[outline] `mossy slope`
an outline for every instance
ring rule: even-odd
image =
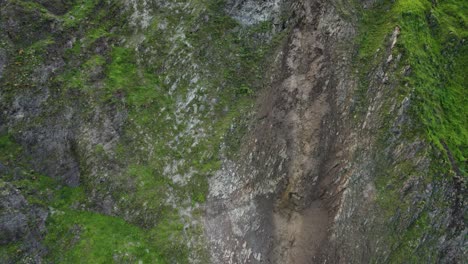
[[[69,148],[65,153],[78,161],[80,176],[79,187],[63,187],[63,175],[52,175],[57,181],[40,176],[29,165],[28,151],[12,153],[13,165],[32,172],[22,181],[8,179],[19,188],[31,190],[30,202],[50,209],[44,244],[48,249],[44,260],[61,263],[80,262],[93,263],[126,262],[167,263],[208,262],[200,219],[208,188],[207,178],[219,167],[221,145],[227,137],[241,138],[243,133],[234,133],[233,122],[252,108],[254,92],[263,85],[264,62],[282,36],[274,36],[272,25],[268,22],[246,27],[226,15],[223,1],[198,1],[183,3],[176,1],[148,6],[144,1],[117,2],[91,1],[69,1],[61,12],[51,9],[48,2],[42,5],[32,1],[10,1],[9,5],[17,5],[20,10],[41,17],[37,21],[24,17],[24,23],[31,25],[42,23],[47,30],[24,28],[13,41],[5,35],[1,47],[17,58],[6,66],[1,108],[10,111],[18,98],[27,94],[34,105],[34,111],[26,104],[21,109],[23,118],[14,119],[7,115],[8,124],[1,129],[12,134],[25,149],[42,150],[40,142],[33,146],[23,140],[20,131],[50,135],[54,133],[47,125],[54,122],[70,139]],[[62,154],[50,153],[41,156],[51,164]],[[229,144],[228,152],[236,149],[237,139]],[[33,35],[32,43],[20,36]],[[37,103],[38,94],[47,95]]]
[[[466,11],[468,7],[466,1],[412,1],[400,0],[396,1],[377,1],[371,9],[361,10],[360,31],[357,60],[360,83],[357,100],[360,111],[364,112],[372,100],[380,80],[373,80],[382,66],[389,86],[385,86],[383,107],[379,111],[380,133],[375,150],[375,181],[378,191],[377,210],[383,214],[381,224],[389,228],[376,228],[380,233],[375,237],[382,237],[384,248],[374,258],[375,262],[385,261],[392,263],[417,263],[422,261],[428,263],[460,261],[461,249],[453,243],[448,247],[444,241],[459,241],[464,228],[464,204],[462,196],[466,189],[466,160],[468,137],[468,128],[466,120],[468,91],[466,84],[467,60],[468,52],[466,41],[468,34]],[[390,37],[398,31],[396,46],[390,52],[392,57],[388,57]],[[395,101],[400,102],[400,113],[390,108]]]

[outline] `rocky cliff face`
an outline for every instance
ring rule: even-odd
[[[466,113],[466,25],[463,1],[453,0],[442,3],[419,1],[220,1],[27,1],[0,0],[0,185],[2,200],[0,211],[0,261],[8,263],[110,263],[428,263],[461,263],[466,256],[465,197],[467,127],[464,121]]]

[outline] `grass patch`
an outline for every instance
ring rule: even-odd
[[[164,263],[158,251],[151,242],[147,235],[145,230],[127,223],[121,218],[106,216],[92,212],[68,210],[58,210],[53,212],[52,216],[48,222],[48,234],[45,241],[52,253],[48,258],[50,261],[64,263],[107,263],[112,262],[123,263],[144,261],[142,263]]]
[[[425,260],[429,263],[436,262],[438,252],[431,250],[437,241],[426,237],[425,242],[421,239],[429,233],[431,238],[443,233],[446,227],[435,229],[432,225],[436,220],[428,217],[429,212],[434,208],[450,210],[446,195],[437,189],[431,198],[423,200],[402,194],[403,183],[410,177],[419,177],[423,189],[430,181],[432,185],[442,185],[458,171],[466,180],[466,158],[468,138],[468,125],[466,118],[468,104],[465,74],[468,70],[467,63],[468,49],[464,43],[468,35],[467,19],[464,11],[468,8],[466,1],[452,0],[438,2],[422,0],[399,0],[395,1],[379,1],[371,10],[361,10],[362,14],[360,23],[359,52],[356,58],[359,72],[360,85],[357,92],[358,112],[365,113],[370,85],[369,78],[376,68],[385,58],[389,38],[396,26],[401,30],[397,44],[393,52],[401,54],[400,68],[394,71],[401,71],[403,65],[411,67],[411,74],[404,76],[397,72],[391,78],[401,79],[399,86],[394,90],[385,91],[385,96],[389,98],[396,96],[400,98],[409,97],[411,101],[409,112],[411,123],[404,128],[401,139],[410,142],[422,139],[433,147],[420,154],[432,160],[432,164],[427,175],[420,175],[415,166],[405,161],[399,161],[396,165],[387,157],[381,157],[376,182],[378,193],[378,204],[385,215],[385,219],[393,219],[389,225],[394,232],[387,235],[392,249],[388,261],[392,263],[413,262]],[[394,136],[387,132],[395,118],[386,114],[382,115],[384,126],[379,149],[387,149],[389,141]],[[410,191],[424,193],[424,189]],[[419,204],[411,204],[416,200]]]
[[[389,1],[383,1],[373,10],[364,13],[361,23],[361,30],[358,60],[361,64],[360,73],[366,74],[374,67],[375,63],[382,60],[383,52],[376,51],[385,49],[385,41],[396,26],[401,27],[401,32],[397,46],[398,51],[403,55],[402,62],[412,67],[412,74],[402,81],[410,86],[406,90],[407,95],[414,90],[412,97],[413,102],[411,112],[414,117],[422,123],[420,134],[439,149],[443,153],[447,153],[441,142],[446,142],[450,151],[455,158],[464,175],[466,175],[466,154],[468,138],[466,115],[468,108],[465,74],[468,70],[466,62],[468,54],[467,46],[462,44],[468,35],[467,20],[463,11],[468,7],[466,2],[457,0],[446,1],[432,5],[430,1],[421,0],[415,1],[400,0],[395,2]],[[363,94],[367,86],[366,75],[361,75]]]
[[[1,162],[6,164],[3,165],[13,165],[21,151],[21,147],[17,144],[14,141],[11,135],[9,134],[4,134],[0,136],[0,160]]]
[[[90,16],[95,9],[99,2],[98,0],[78,0],[74,5],[71,9],[71,10],[64,14],[62,18],[63,20],[63,24],[65,28],[70,28],[75,27],[87,20],[89,21],[88,17]]]

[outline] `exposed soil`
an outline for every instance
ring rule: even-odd
[[[320,1],[298,1],[298,23],[291,31],[286,42],[279,51],[269,75],[271,84],[258,96],[255,121],[241,148],[242,157],[239,161],[224,164],[223,168],[210,184],[210,199],[220,210],[209,211],[206,221],[206,233],[212,244],[214,258],[216,263],[270,263],[287,264],[322,263],[327,252],[329,229],[332,225],[337,206],[340,180],[335,179],[338,153],[343,147],[337,136],[345,137],[344,126],[339,126],[343,109],[338,104],[338,98],[346,98],[346,71],[340,68],[348,53],[343,54],[334,46],[351,34],[351,26],[342,21],[331,5]],[[208,205],[208,210],[214,209]]]
[[[274,213],[274,221],[276,229],[276,236],[279,243],[273,251],[277,263],[293,263],[297,264],[316,263],[319,254],[320,246],[327,236],[327,229],[329,221],[328,211],[323,206],[320,201],[315,201],[307,208],[299,212],[295,211],[281,212]]]

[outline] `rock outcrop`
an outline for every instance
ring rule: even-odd
[[[32,263],[42,263],[42,257],[45,253],[46,249],[42,243],[43,235],[45,231],[45,224],[48,214],[47,210],[41,207],[29,204],[19,190],[7,182],[0,181],[0,245],[5,246],[5,245],[21,243],[20,247],[16,248],[16,252],[11,255],[1,254],[0,260],[5,263],[15,262]]]

